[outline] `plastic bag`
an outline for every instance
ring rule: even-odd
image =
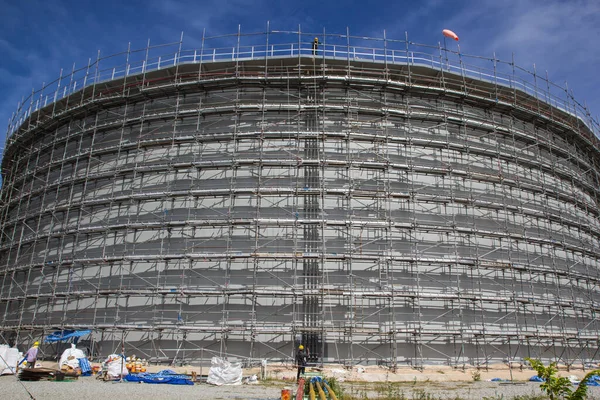
[[[219,386],[222,385],[240,385],[242,382],[242,369],[240,363],[231,363],[219,357],[213,357],[211,360],[211,367],[208,374],[207,383]]]

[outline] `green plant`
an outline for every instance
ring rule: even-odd
[[[588,383],[591,377],[595,375],[600,375],[600,370],[594,370],[585,375],[585,376],[581,381],[578,386],[576,390],[570,395],[569,400],[582,400],[586,398]]]
[[[540,385],[540,389],[546,393],[553,400],[560,398],[563,398],[567,400],[581,400],[585,399],[587,392],[587,384],[591,377],[595,375],[600,375],[600,370],[596,370],[589,372],[579,384],[574,392],[571,388],[571,384],[568,378],[556,376],[558,370],[556,362],[552,363],[547,367],[539,360],[528,358],[524,359],[529,362],[540,378],[541,378],[545,381]]]
[[[554,400],[569,395],[571,392],[571,384],[568,378],[564,377],[557,377],[556,374],[558,370],[556,361],[546,367],[540,360],[529,358],[524,359],[529,362],[534,370],[536,371],[538,376],[544,381],[540,386],[540,388],[543,392],[547,393],[551,400]]]
[[[481,381],[481,373],[477,370],[476,370],[472,372],[471,375],[473,379],[473,381],[478,382],[476,381]]]

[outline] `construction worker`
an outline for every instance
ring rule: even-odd
[[[316,36],[312,44],[312,48],[313,56],[316,56],[319,43],[319,40]]]
[[[303,375],[305,372],[305,368],[307,364],[308,358],[308,352],[304,350],[304,347],[301,343],[298,348],[298,350],[296,354],[296,362],[298,370],[297,375],[297,382],[299,379],[301,374]]]
[[[37,356],[39,348],[39,342],[36,341],[30,349],[25,353],[23,361],[24,360],[26,360],[26,368],[34,368],[37,358]]]

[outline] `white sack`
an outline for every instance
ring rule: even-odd
[[[11,348],[6,345],[0,345],[0,375],[9,374],[14,374],[16,369],[17,364],[23,357],[23,353],[19,352],[17,348]]]
[[[71,344],[71,348],[65,350],[61,356],[59,363],[59,368],[66,364],[74,369],[79,367],[79,363],[78,359],[86,357],[85,353],[81,350],[76,348],[76,344]],[[68,359],[72,356],[75,358],[71,360]]]
[[[126,360],[119,355],[113,354],[109,355],[105,362],[107,366],[107,372],[108,376],[113,378],[117,378],[121,376],[125,376],[129,374],[129,372],[126,367]]]
[[[231,363],[219,357],[213,357],[211,360],[211,367],[208,374],[207,383],[219,386],[222,385],[240,385],[242,382],[242,369],[240,363]]]

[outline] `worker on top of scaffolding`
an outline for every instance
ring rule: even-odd
[[[316,56],[318,47],[320,43],[318,37],[315,37],[313,42],[312,45],[312,50],[313,56]]]
[[[308,356],[308,352],[307,350],[305,351],[304,347],[301,343],[298,348],[298,350],[296,354],[296,362],[298,370],[297,375],[297,383],[299,379],[301,374],[304,375],[305,371],[305,367],[307,366]]]

